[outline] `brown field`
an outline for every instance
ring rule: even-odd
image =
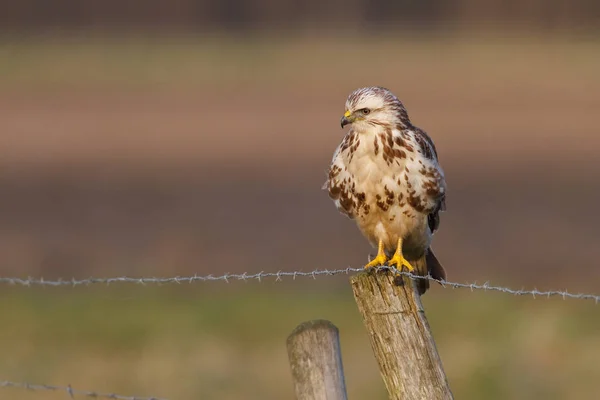
[[[404,101],[413,122],[429,132],[436,143],[449,185],[448,207],[433,245],[453,280],[497,283],[505,285],[598,292],[597,206],[600,202],[598,155],[600,115],[600,53],[598,43],[508,38],[415,40],[387,37],[377,41],[330,39],[251,40],[237,44],[228,39],[144,41],[4,42],[0,49],[6,60],[0,70],[0,276],[72,277],[122,275],[174,275],[354,267],[364,264],[371,249],[351,222],[340,215],[320,188],[333,151],[343,135],[338,123],[346,95],[357,86],[377,84],[389,87]],[[12,289],[1,294],[4,308],[0,316],[11,328],[2,330],[0,378],[36,381],[175,398],[256,399],[292,398],[282,341],[297,322],[323,316],[340,325],[347,338],[348,369],[352,398],[385,397],[360,322],[343,279],[332,279],[330,296],[327,282],[302,281],[279,288],[270,282],[238,291],[202,285],[200,292],[166,290],[94,290]],[[426,306],[457,398],[593,398],[600,373],[592,362],[598,343],[597,308],[559,301],[512,299],[499,294],[458,294],[435,287]],[[51,398],[14,391],[15,399]]]
[[[343,135],[337,124],[346,94],[359,85],[381,84],[392,88],[406,104],[413,120],[435,138],[449,183],[448,208],[434,244],[454,277],[484,280],[503,277],[505,268],[520,275],[518,283],[584,284],[590,280],[558,276],[566,263],[584,265],[600,256],[594,235],[597,218],[592,211],[600,198],[597,163],[600,81],[596,72],[600,62],[596,44],[508,40],[406,42],[389,38],[374,46],[359,40],[352,46],[334,39],[313,45],[301,40],[237,44],[202,41],[46,44],[5,43],[5,53],[14,54],[0,82],[0,141],[4,206],[0,210],[0,271],[65,276],[94,273],[164,273],[233,270],[313,268],[354,265],[364,262],[369,248],[352,224],[339,215],[320,188],[331,154]],[[358,53],[368,62],[351,63]]]

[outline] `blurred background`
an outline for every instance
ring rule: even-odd
[[[387,86],[404,102],[414,123],[434,138],[448,181],[448,206],[433,244],[452,281],[599,293],[597,209],[599,202],[600,2],[589,0],[400,0],[394,1],[144,0],[75,1],[1,0],[0,9],[0,276],[51,278],[178,275],[360,267],[373,251],[352,222],[339,214],[321,187],[333,152],[345,133],[338,127],[346,96],[357,87],[372,85]],[[176,399],[292,399],[293,393],[284,340],[297,324],[313,318],[328,318],[339,327],[350,399],[387,398],[345,275],[283,282],[212,283],[159,287],[120,286],[79,288],[1,287],[0,379],[64,385],[105,392]],[[423,300],[455,397],[473,399],[593,399],[600,393],[600,319],[594,302],[518,298],[501,294],[443,289],[435,285]],[[0,388],[0,399],[55,399],[65,395]]]

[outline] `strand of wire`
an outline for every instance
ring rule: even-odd
[[[0,284],[24,286],[49,286],[53,287],[62,286],[85,286],[97,284],[103,284],[108,285],[121,283],[145,285],[150,284],[180,284],[200,282],[229,281],[261,281],[265,279],[274,278],[276,282],[288,278],[294,279],[306,277],[315,279],[319,276],[329,276],[362,272],[364,268],[345,268],[331,270],[325,269],[308,272],[296,271],[261,272],[250,274],[245,272],[240,274],[228,273],[221,275],[200,275],[165,277],[129,277],[125,276],[117,277],[62,280],[47,280],[28,277],[26,278],[0,277]],[[600,295],[579,293],[571,293],[566,290],[552,290],[544,291],[536,290],[512,289],[508,287],[494,286],[486,282],[482,284],[472,283],[463,283],[437,280],[429,276],[420,276],[404,271],[400,271],[393,267],[378,267],[377,270],[390,270],[397,274],[404,275],[414,279],[426,279],[440,283],[443,287],[455,289],[459,288],[472,290],[495,291],[518,296],[547,297],[561,297],[565,299],[593,300],[597,304],[600,300]]]
[[[153,397],[126,396],[113,393],[103,393],[92,391],[80,390],[72,388],[70,385],[64,387],[52,385],[37,384],[33,384],[21,382],[5,381],[0,381],[0,388],[17,388],[35,391],[45,391],[64,392],[72,398],[76,396],[84,396],[99,399],[133,400],[167,400],[163,398]]]

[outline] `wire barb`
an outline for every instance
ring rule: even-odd
[[[152,284],[161,285],[175,283],[179,284],[185,282],[189,283],[221,281],[228,283],[232,281],[247,281],[254,280],[260,282],[273,277],[276,283],[287,277],[295,281],[298,277],[308,277],[314,279],[321,275],[330,276],[362,272],[364,268],[349,268],[331,270],[327,269],[308,272],[294,271],[261,272],[250,274],[246,272],[239,274],[227,273],[219,276],[215,276],[211,274],[203,276],[197,274],[186,277],[179,276],[171,277],[129,277],[125,276],[117,277],[77,279],[64,280],[60,279],[52,280],[30,278],[0,277],[0,284],[29,287],[34,286],[48,286],[52,287],[67,286],[87,286],[95,284],[102,284],[109,285],[119,283],[144,285]],[[419,276],[408,272],[400,271],[393,267],[379,267],[378,270],[388,270],[398,274],[407,276],[413,279],[425,279],[439,283],[445,288],[462,288],[472,290],[494,291],[519,296],[531,296],[535,298],[544,296],[548,298],[557,296],[566,299],[593,300],[597,305],[600,301],[600,295],[588,294],[574,294],[564,290],[541,291],[537,289],[529,290],[520,290],[490,285],[488,281],[481,285],[475,283],[462,283],[438,280],[428,276]]]
[[[167,400],[163,398],[153,397],[126,396],[113,393],[102,393],[91,391],[73,389],[70,385],[64,387],[52,385],[36,384],[32,384],[24,382],[18,382],[8,381],[0,381],[0,388],[19,388],[34,391],[45,391],[66,392],[71,398],[75,398],[75,396],[84,396],[99,399],[133,400]]]

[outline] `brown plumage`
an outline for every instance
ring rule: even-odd
[[[439,164],[435,145],[427,133],[410,122],[407,111],[401,101],[388,90],[381,87],[368,87],[355,90],[348,98],[341,127],[351,123],[351,128],[335,151],[324,188],[327,190],[339,211],[356,221],[360,230],[371,243],[378,248],[378,256],[366,266],[370,267],[386,263],[412,270],[411,260],[418,267],[413,273],[446,280],[445,272],[430,248],[432,236],[439,226],[439,213],[445,209],[446,186],[443,171]],[[428,287],[428,281],[423,280],[418,283],[422,294]],[[427,265],[423,270],[418,270],[420,265]]]

